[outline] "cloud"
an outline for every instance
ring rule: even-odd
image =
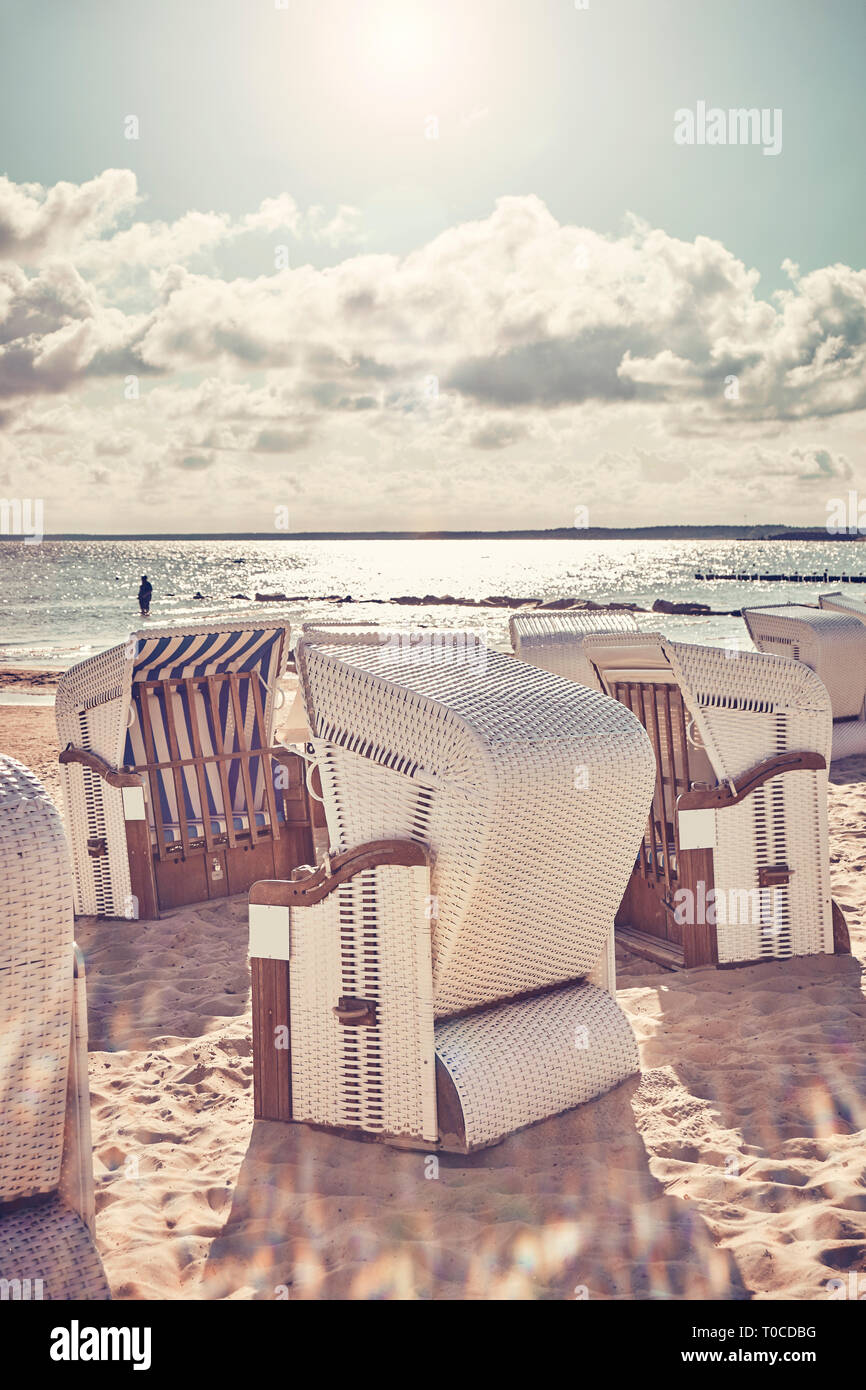
[[[196,471],[205,470],[211,468],[214,463],[214,459],[213,455],[189,455],[175,460],[175,467],[188,471]]]
[[[689,429],[688,411],[700,405],[719,419],[729,414],[726,384],[736,378],[741,417],[749,420],[817,418],[866,408],[866,274],[837,266],[798,279],[771,304],[756,298],[757,278],[718,243],[702,236],[687,244],[636,222],[618,239],[558,225],[537,199],[503,199],[487,221],[452,229],[408,257],[355,256],[321,272],[307,266],[253,279],[225,282],[183,271],[167,286],[142,345],[143,357],[164,370],[218,362],[277,369],[296,368],[308,391],[316,377],[340,384],[324,393],[328,400],[354,400],[360,378],[436,374],[445,389],[489,405],[554,407],[642,400],[675,406]],[[574,263],[577,248],[587,252],[586,262]]]
[[[141,330],[141,321],[102,303],[97,293],[68,262],[48,262],[45,267],[29,277],[19,267],[0,264],[0,397],[27,399],[30,395],[66,391],[88,376],[146,367],[130,347]]]
[[[479,524],[560,524],[592,495],[595,511],[683,512],[716,520],[719,507],[813,508],[828,486],[853,479],[866,409],[866,272],[834,264],[807,273],[786,261],[787,287],[768,301],[760,297],[758,276],[717,241],[702,235],[689,243],[631,218],[617,237],[560,223],[535,196],[502,198],[486,218],[454,226],[404,257],[356,249],[363,227],[357,208],[303,209],[285,192],[241,215],[191,210],[174,221],[144,220],[133,174],[108,171],[82,186],[0,185],[0,438],[16,440],[0,457],[48,476],[112,463],[105,496],[137,494],[151,507],[154,482],[168,468],[174,481],[219,467],[220,489],[206,499],[211,513],[224,505],[229,526],[281,488],[287,454],[304,480],[308,527],[343,508],[343,526],[401,511],[398,524],[461,524],[470,510]],[[356,250],[332,264],[275,267],[271,239],[283,235]],[[257,273],[227,275],[219,260],[229,250],[234,264],[255,265]],[[69,493],[70,505],[81,505],[83,482]],[[128,400],[124,385],[132,375],[140,387]]]
[[[325,243],[335,248],[344,245],[361,244],[365,239],[362,225],[363,215],[359,208],[349,205],[341,204],[333,216],[329,219],[324,209],[317,206],[308,211],[306,226],[314,239]]]
[[[294,452],[302,448],[309,442],[310,434],[308,430],[300,429],[292,432],[281,429],[266,429],[260,431],[252,447],[257,451],[263,452],[280,453]]]
[[[48,189],[37,183],[15,184],[5,177],[0,177],[0,260],[11,259],[28,264],[46,255],[66,253],[86,237],[97,237],[110,228],[139,201],[135,175],[129,170],[110,169],[82,185],[61,182]]]
[[[828,449],[819,448],[806,451],[796,448],[791,450],[790,457],[792,466],[791,471],[794,476],[806,480],[816,480],[821,481],[833,479],[848,482],[853,476],[853,471],[847,458],[843,455],[834,456]]]

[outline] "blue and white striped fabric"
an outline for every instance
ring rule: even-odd
[[[265,739],[269,738],[274,685],[284,668],[288,628],[284,625],[231,630],[138,634],[131,693],[134,716],[127,736],[125,763],[140,767],[150,761],[145,743],[141,704],[146,697],[156,759],[160,764],[172,760],[165,690],[144,691],[143,683],[236,673],[242,729],[246,748],[261,747],[263,738],[255,716],[253,682],[257,683],[266,721]],[[266,808],[263,760],[253,757],[248,761],[254,803],[248,807],[239,759],[228,764],[230,809],[225,806],[218,765],[212,763],[204,768],[207,806],[202,808],[199,781],[194,766],[180,769],[184,806],[180,810],[173,771],[167,768],[151,780],[158,790],[166,841],[180,840],[181,814],[185,817],[191,839],[203,836],[202,815],[207,814],[215,834],[225,832],[227,811],[231,810],[235,830],[247,828],[250,814],[262,825]],[[216,752],[220,742],[215,735],[215,718],[225,753],[237,752],[242,745],[228,680],[218,683],[215,713],[206,687],[195,687],[192,703],[187,690],[179,686],[171,695],[173,720],[180,759],[192,758],[196,752],[192,732],[194,718],[201,752],[206,756]]]

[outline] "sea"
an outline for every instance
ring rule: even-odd
[[[750,646],[742,619],[729,613],[746,605],[816,601],[818,594],[839,587],[866,598],[866,589],[851,583],[866,574],[866,550],[850,542],[619,539],[415,539],[281,540],[47,540],[31,545],[15,539],[0,543],[0,663],[29,667],[64,667],[124,640],[147,625],[191,622],[253,609],[300,623],[305,620],[371,621],[464,629],[482,633],[492,646],[508,650],[508,609],[502,606],[396,605],[394,598],[433,595],[477,600],[506,596],[525,599],[585,598],[600,602],[631,602],[649,610],[657,599],[708,604],[716,613],[701,616],[637,615],[640,626],[683,641]],[[140,619],[136,591],[145,572],[154,586],[150,619]],[[702,578],[698,575],[802,576],[798,578]],[[286,595],[276,603],[255,603],[256,593]]]

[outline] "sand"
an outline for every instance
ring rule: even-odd
[[[479,1155],[438,1159],[252,1119],[249,989],[244,899],[179,911],[150,924],[79,919],[77,934],[87,960],[98,1241],[115,1298],[351,1298],[538,1299],[611,1298],[826,1299],[832,1282],[866,1269],[866,1002],[862,983],[866,758],[835,765],[831,780],[831,848],[834,894],[847,913],[854,954],[720,971],[663,972],[621,952],[618,995],[640,1041],[642,1075],[588,1106],[538,1125]],[[0,749],[23,759],[57,792],[53,712],[0,706]]]

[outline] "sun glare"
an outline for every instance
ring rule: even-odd
[[[377,13],[372,22],[367,48],[370,60],[381,73],[397,76],[402,76],[420,73],[429,63],[432,47],[431,27],[422,14],[394,5]]]

